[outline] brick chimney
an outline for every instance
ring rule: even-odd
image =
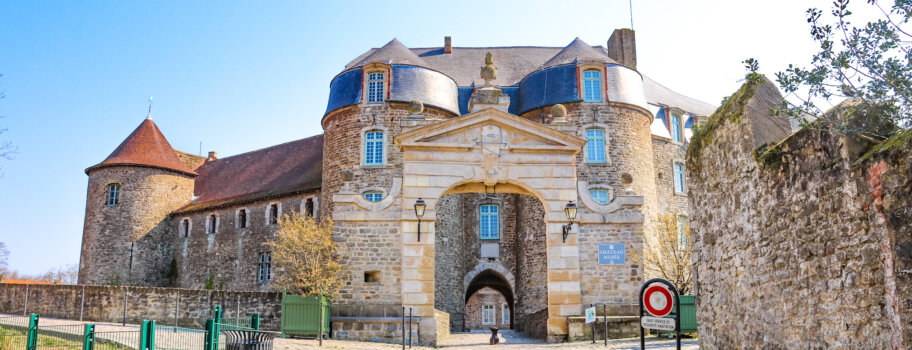
[[[610,57],[621,64],[630,68],[636,70],[636,47],[634,30],[630,29],[616,29],[610,37],[607,43],[607,50]]]
[[[451,37],[449,36],[445,36],[444,53],[445,54],[451,54],[452,52],[452,48]]]
[[[207,161],[211,161],[219,159],[217,157],[217,152],[213,151],[209,151]]]

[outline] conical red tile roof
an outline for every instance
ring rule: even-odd
[[[169,143],[151,118],[147,118],[101,163],[86,169],[86,173],[95,169],[108,166],[127,165],[134,165],[161,168],[191,175],[198,175],[182,163]]]

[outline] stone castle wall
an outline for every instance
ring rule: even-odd
[[[677,163],[684,165],[685,161],[687,144],[676,142],[666,138],[653,135],[652,139],[653,153],[655,168],[658,205],[657,215],[669,214],[674,215],[688,215],[688,209],[687,192],[688,184],[686,172],[684,184],[685,192],[681,194],[675,190],[674,183],[674,164]]]
[[[279,204],[279,218],[286,214],[306,212],[308,200],[312,202],[315,212],[318,208],[320,200],[319,193],[302,194],[186,213],[177,213],[172,215],[169,225],[168,237],[172,243],[170,258],[176,259],[178,270],[177,286],[183,288],[202,289],[211,277],[214,289],[237,290],[269,290],[269,282],[260,282],[257,278],[258,260],[261,253],[268,253],[273,249],[264,244],[274,240],[279,225],[269,223],[269,209],[272,204]],[[239,227],[239,212],[243,208],[246,212],[246,227]],[[216,216],[216,233],[209,232],[211,214]],[[190,233],[185,236],[181,225],[185,219],[190,221]],[[281,271],[272,269],[273,276]],[[319,211],[314,213],[319,220]]]
[[[755,348],[776,349],[807,348],[900,349],[910,346],[909,307],[912,303],[910,288],[910,233],[908,222],[912,219],[912,180],[909,156],[912,145],[907,142],[888,152],[860,160],[855,142],[826,131],[802,130],[769,150],[767,145],[777,143],[784,135],[775,131],[779,122],[769,115],[769,108],[781,99],[772,83],[743,87],[710,119],[701,143],[692,144],[689,157],[691,224],[694,235],[694,268],[701,349]]]
[[[50,317],[99,322],[122,322],[124,313],[124,302],[126,298],[126,322],[136,324],[146,320],[153,320],[162,325],[176,325],[180,327],[204,329],[206,319],[211,318],[213,307],[217,305],[222,307],[222,317],[245,317],[254,313],[260,314],[262,330],[278,331],[280,327],[282,294],[278,292],[253,292],[196,290],[167,288],[70,285],[38,285],[0,284],[0,313],[11,314],[39,314],[44,317]]]
[[[89,175],[84,230],[80,261],[79,282],[85,284],[103,284],[164,285],[170,259],[170,222],[167,215],[190,200],[193,193],[193,180],[190,176],[156,168],[127,166],[111,166],[92,170]],[[119,205],[107,206],[105,202],[107,186],[113,183],[120,184]],[[131,248],[133,261],[131,266]]]

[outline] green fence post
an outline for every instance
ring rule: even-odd
[[[219,305],[215,305],[213,309],[213,318],[215,321],[215,323],[221,323],[221,319],[222,309]]]
[[[204,350],[215,350],[213,338],[214,333],[216,338],[218,336],[214,330],[214,323],[213,319],[209,319],[206,321],[204,343]]]
[[[86,324],[85,327],[84,335],[83,350],[93,350],[94,346],[94,336],[95,328],[94,330],[95,324]]]
[[[259,330],[260,328],[260,315],[257,313],[253,313],[255,314],[251,314],[251,327],[255,330]]]
[[[151,321],[146,321],[148,322],[147,341],[147,349],[150,350],[154,350],[155,346],[155,321],[153,320],[149,320]]]
[[[28,350],[36,350],[37,346],[39,315],[37,314],[30,314],[29,327],[26,348]]]
[[[155,322],[151,320],[143,320],[140,330],[139,350],[154,350],[154,332]]]

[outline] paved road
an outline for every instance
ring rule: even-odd
[[[555,349],[578,350],[590,349],[631,350],[639,349],[639,338],[610,340],[607,348],[602,341],[592,345],[591,341],[553,344],[544,343],[540,340],[527,338],[520,333],[515,333],[511,331],[502,331],[501,336],[501,343],[495,347],[491,347],[488,343],[491,333],[462,333],[454,334],[440,344],[439,348],[458,350],[480,349],[497,350],[538,350]],[[352,341],[324,340],[324,346],[319,348],[317,340],[299,339],[275,339],[274,350],[392,350],[401,349],[401,345]],[[188,343],[194,343],[195,347],[201,349],[203,333],[182,333],[176,336],[172,336],[162,332],[156,332],[156,345],[177,348]],[[116,332],[129,331],[138,331],[138,326],[129,324],[124,327],[119,324],[111,323],[96,323],[96,332],[106,332],[114,336]],[[675,343],[670,340],[650,338],[647,343],[647,349],[654,350],[675,350]],[[46,318],[42,317],[40,322],[41,326],[57,326],[90,323],[63,319]],[[698,341],[689,339],[682,342],[682,350],[699,350]],[[428,347],[412,346],[413,350],[425,350],[434,349]]]

